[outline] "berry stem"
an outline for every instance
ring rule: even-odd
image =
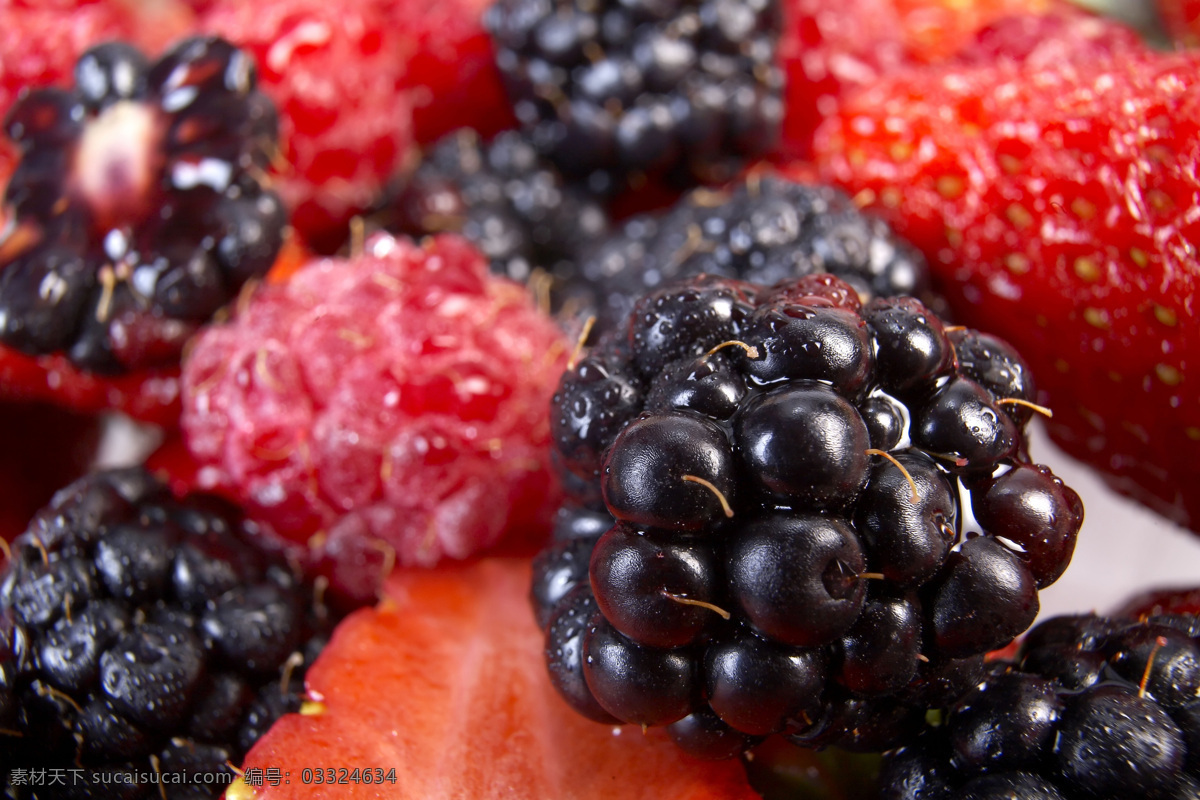
[[[544,268],[536,267],[531,272],[526,282],[530,293],[534,298],[536,306],[548,315],[552,315],[552,308],[551,291],[554,281],[550,274]]]
[[[325,618],[328,614],[328,609],[325,603],[325,596],[329,586],[329,579],[323,575],[317,575],[313,581],[313,608],[318,617]]]
[[[571,356],[567,364],[567,370],[574,369],[583,350],[586,342],[590,335],[593,327],[596,322],[596,315],[591,315],[586,320]]]
[[[721,505],[726,518],[732,518],[734,513],[724,494],[713,484],[709,481],[703,478],[691,475],[683,475],[682,481],[696,483],[707,489],[715,495],[719,501]]]
[[[396,563],[397,556],[395,548],[391,545],[383,540],[377,538],[370,541],[370,546],[374,549],[378,550],[383,555],[383,561],[381,571],[381,583],[391,574]],[[437,533],[431,528],[427,538],[434,538]]]
[[[1004,398],[997,401],[997,405],[1013,404],[1024,406],[1044,415],[1048,418],[1053,418],[1053,411],[1047,407],[1036,404],[1020,398]]]
[[[298,651],[294,651],[288,657],[282,666],[280,682],[280,687],[281,695],[286,698],[290,692],[288,690],[294,670],[304,664],[304,657],[302,653]]]
[[[74,708],[76,712],[82,714],[82,709],[71,696],[52,687],[43,683],[39,683],[34,691],[40,696],[49,696],[57,698],[66,702]]]
[[[360,215],[355,215],[349,221],[349,254],[352,259],[360,259],[365,251],[365,223],[363,219]]]
[[[1147,662],[1140,681],[1138,693],[1139,698],[1144,698],[1154,659],[1160,649],[1167,644],[1167,639],[1161,635],[1155,638],[1155,643],[1147,659]]]
[[[161,764],[157,755],[151,754],[149,758],[150,763],[156,775],[161,776]],[[168,800],[166,793],[164,784],[160,777],[155,783],[157,784],[159,793],[161,800]]]
[[[759,350],[755,347],[739,340],[728,340],[717,345],[709,349],[704,355],[706,357],[710,356],[722,349],[731,346],[739,347],[743,349],[749,358],[754,359],[759,358]]]
[[[727,621],[731,618],[731,613],[714,604],[708,602],[670,593],[664,589],[662,595],[677,603],[704,608],[714,612]]]
[[[921,500],[916,483],[906,468],[893,456],[888,452],[874,448],[868,448],[864,452],[869,455],[877,455],[886,459],[899,469],[909,484],[911,489],[911,500],[913,504],[917,504]]]
[[[683,244],[672,256],[672,264],[677,267],[682,264],[695,254],[703,252],[711,252],[713,247],[712,243],[706,241],[703,232],[699,226],[693,223],[689,225],[686,230],[687,237]]]
[[[49,565],[49,559],[48,552],[43,542],[35,534],[31,537],[34,544],[38,550],[44,567]]]
[[[100,298],[96,305],[95,318],[98,323],[106,323],[110,314],[116,279],[112,267],[108,265],[104,265],[99,269],[97,277],[102,289]]]

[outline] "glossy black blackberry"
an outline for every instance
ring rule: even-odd
[[[924,259],[915,249],[893,234],[884,221],[860,212],[843,192],[829,187],[802,185],[774,175],[758,175],[724,190],[698,189],[685,196],[663,218],[636,217],[586,255],[578,265],[578,279],[563,288],[563,293],[595,311],[597,333],[611,329],[627,316],[638,297],[672,281],[704,273],[769,285],[809,274],[830,273],[848,282],[863,298],[913,294],[937,309]]]
[[[575,504],[563,512],[560,537],[537,560],[532,599],[547,634],[548,666],[567,699],[589,717],[668,727],[679,744],[711,758],[770,734],[783,733],[802,746],[884,750],[921,727],[926,707],[947,703],[981,677],[984,652],[1004,646],[1029,626],[1038,612],[1038,590],[1058,578],[1070,557],[1084,512],[1077,496],[1044,468],[1027,463],[1022,419],[1006,413],[1033,385],[966,373],[943,322],[915,297],[877,298],[863,305],[855,288],[828,274],[813,274],[767,287],[708,274],[652,291],[565,374],[553,401],[551,423],[558,465]],[[1028,375],[1018,357],[998,342],[1008,374]],[[963,501],[970,502],[982,530],[964,525]],[[606,517],[592,504],[598,493],[613,523],[601,534]]]
[[[572,178],[588,178],[596,189],[607,189],[633,175],[673,173],[710,182],[726,181],[735,175],[742,160],[769,151],[781,133],[783,73],[776,63],[777,44],[783,22],[779,0],[684,0],[680,2],[545,0],[498,0],[483,18],[496,46],[496,59],[517,117],[538,147]]]
[[[490,261],[493,271],[524,282],[539,271],[558,283],[573,277],[577,255],[608,232],[609,222],[603,206],[580,187],[567,184],[553,164],[542,158],[524,136],[516,131],[504,132],[485,144],[473,130],[462,129],[439,140],[382,215],[384,223],[412,235],[446,232],[460,233],[473,242]]]
[[[232,507],[214,498],[196,494],[180,500],[140,469],[91,474],[60,492],[12,544],[13,558],[0,579],[0,749],[13,766],[31,769],[127,770],[141,773],[197,771],[227,772],[280,714],[299,710],[303,699],[302,677],[334,622],[313,589],[288,562],[255,546],[253,527]],[[47,785],[30,794],[21,786],[6,786],[17,797],[55,798],[88,788],[70,781],[60,795]],[[156,785],[131,787],[130,798],[158,797]],[[201,785],[194,796],[216,797],[221,789]]]
[[[270,100],[256,89],[255,69],[251,57],[217,37],[186,40],[152,63],[127,44],[103,44],[88,51],[77,61],[74,89],[40,89],[24,94],[10,111],[4,129],[22,154],[4,197],[14,223],[0,247],[0,342],[32,354],[62,352],[87,371],[111,372],[175,362],[189,334],[235,296],[244,282],[269,270],[281,242],[287,215],[278,196],[266,188],[264,174],[276,145],[277,114]]]
[[[946,800],[962,798],[1029,798],[1053,800],[1084,800],[1133,797],[1178,800],[1200,797],[1200,643],[1193,634],[1200,633],[1196,618],[1152,617],[1142,620],[1081,616],[1050,619],[1031,630],[1014,663],[995,663],[985,678],[944,709],[942,724],[886,756],[880,777],[881,797],[890,800]]]

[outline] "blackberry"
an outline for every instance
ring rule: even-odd
[[[176,361],[187,337],[237,293],[244,282],[267,272],[281,243],[286,216],[281,200],[265,187],[264,172],[276,147],[277,114],[271,102],[256,88],[255,67],[249,56],[217,37],[186,40],[152,63],[132,47],[116,42],[87,50],[76,64],[74,89],[39,89],[24,94],[9,113],[4,129],[22,153],[4,196],[14,221],[0,251],[0,342],[30,354],[65,352],[74,363],[93,372],[115,372]]]
[[[943,723],[886,755],[880,777],[881,797],[890,800],[1016,797],[1061,800],[1130,797],[1179,800],[1200,797],[1200,625],[1195,617],[1157,616],[1139,619],[1087,616],[1051,618],[1029,631],[1014,661],[993,663],[986,677],[943,710]]]
[[[578,263],[577,278],[567,281],[560,292],[597,315],[594,331],[603,332],[616,326],[628,315],[639,296],[687,276],[710,274],[768,285],[814,273],[830,273],[849,283],[862,297],[914,295],[941,314],[941,302],[931,291],[928,268],[922,255],[892,232],[882,220],[860,212],[846,195],[831,187],[802,185],[778,176],[760,173],[720,191],[704,188],[691,191],[661,218],[643,216],[630,219],[615,233],[588,250]]]
[[[562,282],[572,275],[577,254],[608,231],[607,212],[597,200],[578,186],[567,184],[555,167],[540,156],[520,132],[502,132],[486,144],[471,129],[462,129],[440,139],[383,212],[383,223],[413,236],[443,232],[460,233],[473,242],[489,260],[493,271],[519,281],[528,281],[537,269]]]
[[[768,152],[781,136],[783,74],[776,62],[777,43],[783,22],[779,0],[684,0],[680,2],[544,0],[500,0],[488,9],[483,21],[495,44],[497,62],[518,120],[539,148],[571,179],[588,178],[594,191],[619,187],[630,175],[663,174],[683,180],[725,181],[735,176],[742,159]]]
[[[672,728],[677,742],[701,755],[728,755],[768,734],[783,733],[802,746],[882,751],[921,728],[927,706],[947,703],[982,676],[984,652],[1006,645],[1029,626],[1038,612],[1038,589],[1053,583],[1067,564],[1084,514],[1078,496],[1045,468],[1028,463],[1022,420],[1007,413],[1034,391],[1020,358],[994,339],[969,374],[956,354],[956,342],[982,353],[982,333],[950,330],[915,297],[877,298],[863,305],[855,289],[830,274],[813,274],[769,287],[706,274],[652,291],[563,376],[552,404],[551,428],[571,504],[562,513],[561,533],[537,562],[532,598],[547,635],[547,664],[568,701],[589,717]],[[966,526],[963,502],[969,502],[983,530]],[[608,527],[594,500],[599,493],[611,521]],[[1022,375],[1021,382],[991,376]]]
[[[0,577],[0,735],[11,767],[173,773],[226,772],[280,715],[301,709],[304,673],[332,628],[333,619],[295,567],[281,556],[264,552],[251,541],[260,534],[235,508],[218,499],[198,494],[179,499],[140,468],[93,473],[59,492],[12,544],[13,558]],[[91,795],[80,772],[80,779],[60,787],[5,786],[14,797],[47,798]],[[130,798],[158,797],[157,786],[130,786]],[[215,797],[221,790],[195,785],[186,796]]]

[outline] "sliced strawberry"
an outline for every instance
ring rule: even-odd
[[[958,316],[1009,341],[1027,357],[1054,416],[1049,432],[1067,451],[1104,471],[1112,484],[1183,524],[1200,529],[1200,339],[1195,299],[1200,280],[1195,244],[1200,238],[1196,201],[1200,180],[1194,168],[1200,156],[1200,55],[1105,50],[1094,39],[1074,47],[1067,27],[1055,45],[1059,58],[1007,58],[976,65],[949,64],[905,71],[858,92],[817,132],[815,152],[822,173],[880,212],[926,254]]]
[[[596,725],[571,711],[550,685],[543,663],[543,639],[534,622],[528,599],[530,576],[528,561],[491,560],[456,569],[398,571],[387,584],[385,598],[376,609],[360,611],[344,621],[306,678],[311,701],[301,714],[283,717],[248,754],[244,767],[251,782],[259,769],[278,768],[289,781],[252,787],[239,780],[226,793],[230,800],[398,798],[541,798],[681,800],[755,798],[739,762],[698,762],[684,755],[661,732]],[[328,776],[324,767],[347,767],[380,782],[319,783]]]

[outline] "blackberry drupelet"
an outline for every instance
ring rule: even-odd
[[[520,132],[503,132],[485,144],[474,130],[462,129],[440,139],[381,215],[385,225],[414,236],[446,232],[460,233],[475,244],[490,262],[493,271],[519,281],[527,281],[538,269],[559,282],[573,275],[578,254],[608,232],[609,222],[603,206],[580,187],[566,184],[558,170],[540,155]]]
[[[687,181],[723,182],[735,176],[743,159],[768,152],[781,135],[783,74],[776,62],[777,43],[783,22],[779,0],[684,0],[680,2],[544,0],[500,0],[490,7],[483,20],[496,46],[496,60],[518,120],[541,151],[548,155],[570,179],[587,178],[593,191],[608,191],[639,175],[661,174]]]
[[[610,330],[626,317],[639,297],[672,281],[704,273],[769,285],[813,273],[830,273],[849,283],[862,297],[914,295],[940,313],[941,303],[932,292],[924,256],[894,234],[881,219],[862,213],[845,194],[831,187],[802,185],[771,174],[755,174],[723,190],[697,189],[687,195],[662,217],[642,216],[626,221],[621,228],[586,253],[579,263],[577,279],[567,282],[559,291],[596,315],[595,332]]]
[[[1135,797],[1155,800],[1200,798],[1200,624],[1194,616],[1154,616],[1138,620],[1087,616],[1052,618],[1033,628],[1025,639],[1015,662],[993,663],[986,677],[945,709],[942,724],[886,755],[880,777],[881,797],[887,800],[946,800],[1020,797],[1050,800],[1080,800]]]
[[[281,243],[287,215],[279,198],[265,187],[264,172],[276,147],[277,115],[269,99],[256,89],[255,68],[249,56],[217,37],[185,40],[152,64],[131,46],[115,43],[96,46],[78,59],[74,89],[38,89],[24,95],[12,108],[4,128],[22,154],[4,197],[14,222],[0,247],[0,342],[30,354],[65,352],[74,363],[93,372],[113,372],[176,362],[189,335],[235,295],[246,281],[267,272]]]
[[[12,544],[13,559],[0,577],[0,746],[9,767],[160,773],[226,772],[281,714],[299,710],[303,697],[303,675],[332,628],[333,620],[314,589],[284,557],[264,552],[252,543],[253,525],[222,500],[197,494],[179,500],[141,469],[93,473],[61,491]],[[15,798],[102,797],[109,788],[68,781],[66,787],[7,785]],[[224,787],[176,786],[189,797],[216,797]],[[148,783],[128,788],[130,798],[157,798],[159,788]]]
[[[769,287],[706,274],[652,291],[563,376],[552,405],[552,433],[573,505],[562,511],[559,537],[536,562],[532,598],[547,635],[546,657],[555,683],[572,705],[591,718],[667,727],[680,745],[701,756],[729,756],[768,734],[783,733],[804,746],[883,751],[920,729],[927,707],[947,704],[983,675],[983,653],[1007,644],[1030,625],[1038,611],[1038,589],[1053,583],[1068,563],[1084,513],[1078,496],[1045,468],[1028,463],[1023,418],[1008,413],[1034,395],[1028,372],[1010,348],[973,330],[948,328],[915,297],[877,298],[862,305],[854,288],[830,274],[813,274]],[[969,501],[982,530],[966,527],[963,503]],[[957,351],[990,354],[963,365]]]

